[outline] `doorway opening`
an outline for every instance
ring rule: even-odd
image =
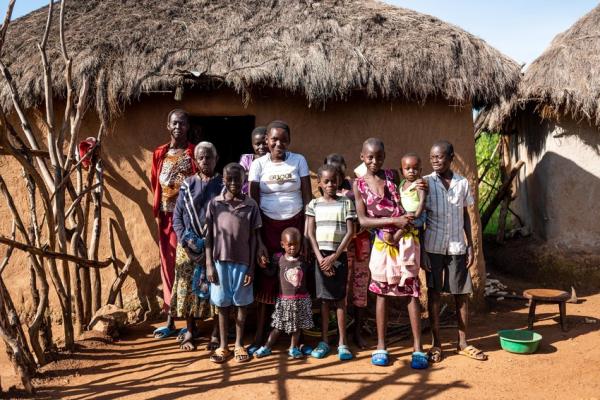
[[[196,144],[202,141],[208,141],[214,144],[219,155],[219,159],[216,168],[216,172],[222,173],[223,167],[230,162],[239,162],[241,155],[247,153],[253,153],[250,135],[255,126],[255,116],[251,115],[244,116],[190,116],[190,129],[189,136],[192,143]]]

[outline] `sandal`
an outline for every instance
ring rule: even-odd
[[[219,364],[226,362],[231,353],[229,349],[223,348],[217,348],[214,352],[209,358],[211,362]]]
[[[158,328],[152,332],[155,339],[165,339],[177,333],[177,330],[173,329],[167,326],[162,327]]]
[[[321,359],[327,356],[330,352],[330,348],[328,344],[322,341],[320,342],[319,342],[316,348],[311,352],[311,356],[318,359]]]
[[[487,355],[484,352],[472,345],[469,345],[463,349],[458,349],[456,350],[457,354],[463,355],[472,359],[480,361],[484,361],[488,359]]]
[[[353,355],[347,345],[339,345],[337,351],[338,349],[338,357],[340,361],[345,361],[349,360],[353,358]]]
[[[411,368],[416,369],[427,369],[429,365],[428,360],[428,358],[426,354],[422,352],[413,352],[412,355],[411,364]]]
[[[291,358],[296,359],[300,359],[304,358],[304,354],[302,353],[298,347],[291,347],[288,352],[288,354]]]
[[[250,356],[253,356],[255,352],[261,348],[261,346],[256,344],[250,344],[252,345],[248,346],[247,351]]]
[[[435,346],[430,348],[427,354],[430,362],[433,363],[438,363],[442,361],[443,359],[443,353],[441,349],[442,348],[436,347]]]
[[[181,343],[185,339],[185,335],[187,332],[188,331],[187,328],[182,328],[179,332],[176,338],[176,341]]]
[[[253,356],[257,358],[260,358],[268,356],[272,354],[272,350],[269,348],[264,346],[260,346],[253,354]]]
[[[248,353],[244,347],[236,347],[234,350],[234,358],[236,362],[241,363],[247,362],[250,361],[250,357]]]
[[[377,350],[372,353],[371,360],[372,364],[376,366],[388,366],[389,364],[389,354],[387,350]]]
[[[309,345],[303,345],[305,344],[301,345],[300,345],[299,349],[305,356],[309,356],[313,350],[313,347]]]

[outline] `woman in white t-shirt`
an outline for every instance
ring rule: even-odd
[[[269,273],[270,268],[265,268],[268,262],[272,262],[273,256],[283,252],[280,244],[282,231],[289,227],[294,227],[304,233],[304,208],[312,199],[309,171],[305,158],[300,154],[287,151],[291,139],[289,126],[285,122],[279,121],[273,121],[267,127],[267,142],[270,152],[263,156],[254,160],[249,171],[250,195],[260,206],[262,219],[261,238],[268,254],[269,260],[264,257],[259,264],[262,268],[257,269],[255,280],[255,299],[259,304],[259,308],[257,330],[254,343],[259,346],[251,346],[249,352],[256,350],[264,341],[266,313],[266,305],[274,304],[278,289],[277,275]],[[259,256],[265,251],[259,251]]]

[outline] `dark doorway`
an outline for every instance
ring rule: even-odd
[[[214,144],[219,154],[219,159],[216,169],[221,174],[224,166],[230,162],[239,162],[240,156],[245,153],[252,153],[251,139],[250,135],[255,126],[255,117],[251,115],[245,116],[190,116],[190,139],[195,145],[201,141],[208,141]]]

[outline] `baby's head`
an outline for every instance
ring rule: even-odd
[[[281,235],[281,244],[287,256],[296,257],[300,250],[301,244],[302,235],[298,229],[293,227],[289,227],[284,230]]]
[[[421,175],[422,168],[421,167],[421,159],[417,153],[411,152],[404,155],[401,160],[401,171],[404,178],[410,182],[416,181]]]

